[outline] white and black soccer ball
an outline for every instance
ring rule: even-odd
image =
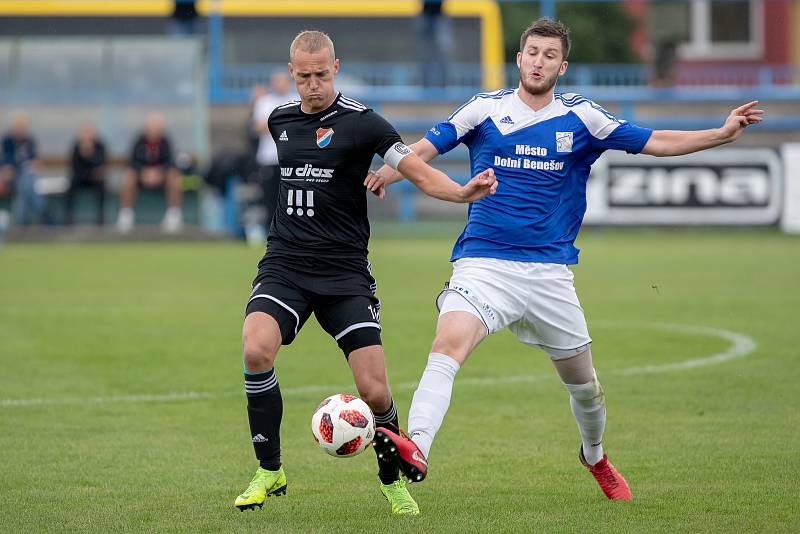
[[[324,399],[315,410],[311,422],[311,428],[314,438],[322,449],[329,455],[341,458],[354,456],[362,452],[372,441],[375,431],[374,417],[367,404],[357,397],[347,394],[335,394]]]

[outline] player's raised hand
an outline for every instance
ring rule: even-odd
[[[738,139],[742,134],[747,125],[756,124],[763,121],[764,110],[754,108],[758,103],[758,101],[752,101],[731,111],[722,128],[723,135],[731,141]]]
[[[475,176],[466,184],[462,188],[461,192],[463,196],[464,202],[473,202],[480,199],[495,193],[498,185],[494,172],[492,168],[488,168]]]
[[[364,182],[364,186],[371,192],[380,199],[384,199],[386,190],[385,186],[386,182],[386,177],[377,172],[370,170]]]

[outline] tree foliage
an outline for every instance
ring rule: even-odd
[[[621,3],[613,2],[562,2],[556,4],[556,18],[567,24],[570,29],[572,47],[569,60],[575,63],[632,63],[641,61],[630,47],[630,37],[634,29],[634,22],[624,10]],[[503,2],[500,6],[502,13],[506,62],[513,62],[519,49],[519,36],[529,24],[540,16],[540,2]]]

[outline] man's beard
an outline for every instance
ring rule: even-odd
[[[555,86],[558,80],[558,74],[553,75],[550,79],[546,78],[537,85],[534,85],[523,75],[521,70],[519,73],[520,82],[525,91],[532,95],[538,96],[550,92]]]

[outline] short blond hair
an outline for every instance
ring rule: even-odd
[[[320,51],[325,49],[329,49],[331,54],[331,58],[335,59],[334,45],[330,37],[325,33],[321,31],[311,30],[300,31],[293,40],[290,46],[290,61],[292,61],[297,50],[301,50],[305,52],[312,53]]]

